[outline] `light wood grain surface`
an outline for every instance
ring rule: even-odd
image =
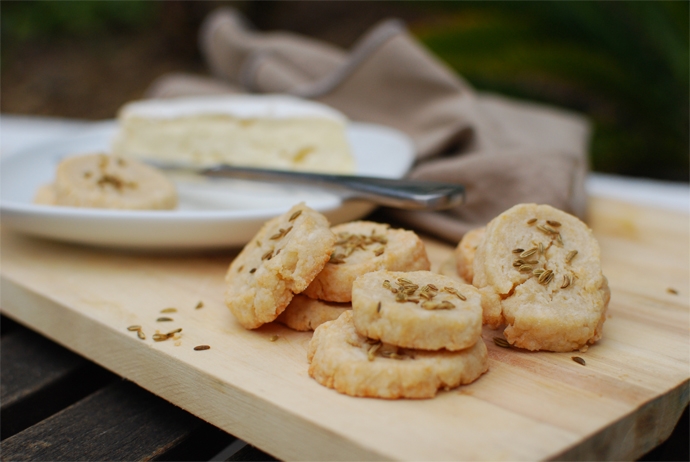
[[[172,256],[125,253],[58,243],[25,237],[8,231],[2,231],[2,312],[48,337],[217,426],[282,459],[317,460],[457,460],[628,459],[638,457],[668,437],[689,399],[690,357],[690,224],[687,215],[599,199],[591,200],[589,221],[601,245],[604,273],[609,279],[613,297],[602,340],[582,354],[586,367],[573,362],[571,353],[534,353],[496,347],[492,341],[495,331],[483,331],[490,355],[490,371],[473,384],[439,394],[435,399],[391,401],[348,397],[319,385],[307,375],[306,347],[312,334],[295,332],[276,324],[251,331],[242,329],[223,304],[223,276],[235,253],[227,252]],[[426,243],[434,270],[450,258],[453,247],[427,238]],[[182,327],[180,341],[153,342],[154,331],[166,332]],[[126,327],[139,324],[148,338],[141,340]],[[194,351],[194,345],[209,344],[210,350]],[[167,307],[177,307],[178,313],[160,314]],[[159,316],[170,316],[173,322],[155,322]]]

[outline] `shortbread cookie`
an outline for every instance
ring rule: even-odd
[[[360,276],[353,285],[352,300],[354,322],[358,332],[367,337],[403,347],[428,350],[438,350],[442,348],[453,351],[469,348],[481,337],[482,316],[481,297],[477,289],[470,285],[462,284],[450,278],[427,271],[401,272],[377,271]]]
[[[312,331],[325,322],[335,320],[346,310],[351,310],[351,305],[348,303],[338,303],[315,300],[300,294],[297,294],[283,312],[278,317],[276,321],[292,329],[299,331]]]
[[[569,351],[585,348],[600,338],[610,295],[607,281],[601,270],[599,246],[590,229],[577,218],[547,205],[520,204],[499,215],[487,225],[485,237],[477,249],[474,262],[474,285],[494,294],[501,308],[484,318],[492,326],[507,324],[504,335],[512,345],[530,350]]]
[[[226,304],[244,328],[253,329],[276,319],[291,301],[295,293],[302,292],[323,268],[333,251],[336,236],[330,231],[329,222],[324,216],[303,204],[298,204],[283,215],[266,222],[259,232],[244,248],[231,264],[225,278],[227,287],[225,297]]]
[[[58,165],[53,189],[56,205],[79,207],[143,210],[174,209],[177,205],[177,195],[174,183],[158,170],[135,160],[118,158],[102,154],[89,154],[67,158]]]
[[[357,277],[366,273],[378,270],[403,271],[428,270],[430,266],[423,241],[412,231],[390,228],[389,225],[364,221],[356,221],[335,226],[331,229],[337,236],[336,247],[331,258],[322,271],[304,292],[308,297],[335,302],[347,302],[351,301],[352,284]]]
[[[465,234],[459,243],[455,250],[456,263],[458,275],[466,281],[471,284],[474,276],[473,264],[477,247],[483,239],[485,232],[485,227],[474,229]]]
[[[358,334],[353,324],[351,311],[346,311],[337,320],[325,323],[317,328],[308,348],[309,374],[320,384],[351,396],[387,398],[433,398],[439,389],[449,389],[472,382],[488,370],[488,358],[486,345],[481,339],[468,349],[452,352],[446,350],[428,351],[399,348],[368,339]]]

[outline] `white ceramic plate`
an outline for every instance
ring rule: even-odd
[[[37,146],[0,160],[0,210],[3,226],[36,236],[90,245],[147,250],[166,249],[197,249],[241,246],[251,239],[265,221],[286,211],[293,205],[302,201],[326,215],[333,224],[360,218],[370,212],[374,205],[361,202],[344,202],[337,196],[324,192],[295,187],[236,180],[178,182],[180,207],[173,211],[127,211],[34,205],[32,199],[39,186],[52,182],[57,164],[64,157],[93,151],[108,151],[117,124],[112,122],[65,141]],[[402,178],[414,162],[414,149],[411,140],[400,132],[387,127],[369,124],[353,123],[348,127],[348,135],[356,159],[358,175]]]

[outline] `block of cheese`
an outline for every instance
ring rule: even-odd
[[[118,113],[119,129],[112,146],[114,155],[205,165],[223,163],[240,166],[344,174],[355,173],[355,163],[346,134],[347,118],[335,109],[319,103],[282,95],[223,95],[137,101],[126,104]]]

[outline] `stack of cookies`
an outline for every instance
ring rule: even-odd
[[[482,313],[480,294],[474,287],[459,283],[451,278],[426,271],[401,272],[381,270],[364,274],[355,280],[352,289],[352,311],[342,314],[337,320],[325,323],[317,328],[309,345],[308,358],[310,362],[309,374],[323,385],[352,396],[387,398],[431,398],[441,389],[448,389],[472,382],[488,369],[487,349],[481,337]]]
[[[575,217],[546,205],[520,204],[498,216],[485,227],[466,234],[456,249],[457,274],[432,274],[424,245],[415,233],[372,222],[353,222],[331,227],[325,217],[300,203],[282,216],[269,221],[233,261],[227,273],[226,304],[245,328],[252,329],[275,320],[297,330],[315,330],[308,349],[309,373],[318,383],[352,396],[388,398],[431,398],[441,389],[448,389],[472,382],[488,370],[487,348],[481,337],[483,323],[494,328],[505,326],[504,336],[511,345],[531,350],[568,351],[583,350],[600,338],[610,294],[607,282],[601,271],[599,246],[588,227]]]
[[[348,395],[387,398],[430,398],[441,388],[449,389],[473,381],[488,369],[487,350],[481,338],[481,298],[476,288],[430,272],[430,264],[423,242],[415,233],[372,222],[360,221],[330,227],[326,218],[300,203],[283,215],[267,222],[231,264],[226,276],[226,303],[243,327],[253,329],[275,320],[297,330],[316,330],[308,350],[309,374],[322,384]]]

